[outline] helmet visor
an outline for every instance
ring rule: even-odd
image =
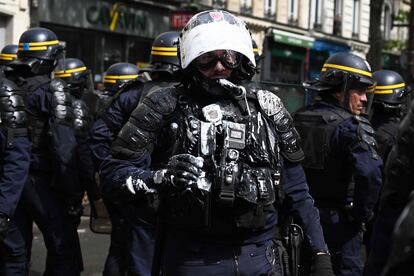
[[[203,71],[211,69],[215,67],[218,61],[220,61],[224,67],[228,69],[232,69],[237,68],[240,63],[241,57],[240,59],[240,54],[234,51],[230,50],[217,50],[219,51],[214,51],[206,53],[200,56],[196,59],[196,66],[198,69]]]

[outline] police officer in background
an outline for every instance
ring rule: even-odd
[[[0,173],[0,275],[26,275],[27,268],[26,263],[26,247],[23,236],[16,224],[16,218],[14,214],[24,186],[27,180],[29,170],[30,158],[30,144],[27,131],[27,123],[24,102],[24,93],[12,82],[4,78],[0,78],[0,116],[1,120],[0,127],[0,154],[1,158]]]
[[[157,36],[152,45],[150,61],[151,67],[142,69],[149,73],[152,81],[144,83],[138,80],[132,81],[123,86],[105,113],[94,123],[89,140],[89,144],[97,161],[97,167],[109,154],[109,147],[122,127],[129,119],[131,113],[138,104],[142,94],[147,94],[152,90],[165,86],[171,86],[179,77],[179,60],[177,54],[177,44],[179,32],[166,32]],[[122,271],[128,270],[131,275],[150,275],[154,243],[154,211],[143,208],[141,202],[120,202],[112,197],[110,185],[102,185],[104,200],[112,216],[112,222],[123,221],[128,227],[129,243],[125,244],[125,228],[113,227],[111,248],[105,267],[106,275],[113,275],[123,267]],[[121,204],[129,206],[128,208],[120,207]],[[128,258],[123,257],[127,251]]]
[[[373,73],[373,78],[377,83],[374,91],[374,95],[372,109],[373,114],[370,120],[375,131],[375,137],[378,144],[378,152],[385,163],[387,157],[392,147],[396,141],[397,130],[403,115],[403,106],[407,92],[407,88],[401,75],[395,71],[387,70],[382,70]]]
[[[87,140],[87,144],[92,154],[93,158],[95,172],[99,172],[99,166],[103,159],[106,158],[112,139],[111,127],[114,121],[112,118],[107,119],[107,124],[105,115],[108,109],[113,105],[115,100],[121,95],[121,88],[126,86],[130,82],[137,80],[139,72],[137,65],[129,63],[117,63],[110,66],[105,73],[104,80],[105,89],[97,92],[99,97],[99,107],[93,123]],[[108,212],[112,226],[110,248],[105,263],[103,274],[104,276],[117,275],[125,275],[126,271],[127,255],[126,256],[128,239],[127,236],[128,230],[125,225],[125,220],[119,209],[118,205],[103,198],[103,202]],[[126,102],[130,102],[129,97]]]
[[[0,76],[4,76],[4,71],[6,70],[10,70],[10,67],[9,69],[8,64],[17,58],[18,45],[13,44],[9,44],[9,45],[4,46],[0,53]]]
[[[370,251],[365,270],[367,276],[381,275],[390,253],[392,232],[395,224],[402,211],[409,199],[409,195],[413,188],[412,181],[412,168],[408,165],[410,158],[407,158],[408,142],[403,140],[403,136],[411,134],[407,129],[411,119],[407,118],[400,128],[403,132],[399,133],[399,127],[402,115],[402,109],[407,93],[407,89],[403,79],[398,73],[393,71],[383,70],[375,73],[374,76],[377,80],[377,85],[374,98],[374,113],[372,119],[373,124],[378,126],[376,134],[378,138],[380,152],[385,160],[392,159],[386,165],[384,169],[384,182],[378,206],[378,211],[373,226],[372,235],[370,239]],[[397,138],[399,144],[393,150],[392,148],[397,142]]]
[[[82,200],[85,190],[90,201],[98,200],[99,196],[98,188],[95,182],[95,175],[94,164],[92,158],[92,154],[87,144],[87,139],[93,120],[94,112],[99,98],[93,93],[91,80],[90,71],[81,59],[73,58],[67,58],[62,60],[63,64],[58,70],[54,71],[54,76],[63,80],[67,83],[72,99],[73,121],[73,126],[77,140],[76,157],[77,170],[79,175],[80,181],[78,188],[74,195],[79,203],[76,209],[73,210],[74,214],[82,215]]]
[[[390,236],[386,237],[387,240],[384,249],[389,251],[388,261],[383,272],[382,269],[384,263],[380,264],[380,270],[367,270],[367,275],[380,275],[389,276],[414,275],[413,264],[414,259],[413,252],[413,233],[414,211],[413,213],[414,202],[412,194],[414,187],[412,180],[414,176],[414,130],[414,101],[412,101],[407,114],[402,121],[398,130],[398,134],[396,143],[393,147],[387,161],[385,169],[386,175],[380,201],[380,211],[379,216],[384,208],[390,208],[394,215],[399,217],[395,224],[391,243],[389,242]],[[368,261],[368,265],[373,264],[378,265],[377,261],[370,258],[375,256],[373,251]],[[392,231],[392,225],[386,225],[387,235]],[[378,256],[384,261],[383,256]],[[404,210],[405,203],[407,205]],[[411,200],[409,200],[411,193]],[[384,239],[384,235],[381,241]]]
[[[299,162],[304,156],[298,144],[298,138],[290,117],[278,97],[267,91],[259,91],[256,96],[237,84],[254,74],[255,63],[250,35],[245,23],[228,12],[216,10],[197,13],[182,30],[179,42],[181,66],[185,77],[179,87],[172,86],[155,90],[146,95],[121,130],[111,148],[112,158],[105,159],[101,166],[102,179],[114,196],[124,200],[140,200],[148,194],[158,193],[162,201],[161,214],[168,226],[162,252],[162,271],[167,275],[196,275],[219,274],[268,275],[272,273],[281,273],[285,268],[274,243],[277,220],[277,209],[273,207],[280,187],[286,193],[285,201],[304,224],[305,231],[313,247],[315,260],[314,275],[332,275],[330,262],[319,221],[319,215],[308,192],[304,173]]]
[[[82,268],[82,264],[77,231],[72,226],[72,210],[77,204],[70,196],[73,192],[74,177],[76,176],[73,154],[76,147],[76,141],[72,125],[71,99],[66,84],[60,79],[51,80],[50,76],[63,52],[64,48],[60,45],[57,36],[47,28],[33,28],[24,32],[19,39],[18,59],[9,64],[13,71],[10,77],[14,79],[22,90],[26,93],[25,100],[32,142],[32,149],[30,169],[30,178],[23,191],[20,203],[23,211],[20,215],[24,218],[18,226],[24,234],[30,260],[30,251],[32,239],[32,225],[33,219],[43,234],[47,251],[45,275],[79,275]]]
[[[392,147],[395,143],[397,138],[397,133],[399,124],[403,115],[403,106],[407,92],[407,88],[401,75],[394,71],[386,70],[374,72],[373,77],[377,84],[374,91],[374,95],[372,107],[372,115],[370,120],[375,131],[375,137],[378,144],[378,152],[385,164]],[[374,255],[383,254],[387,255],[388,250],[383,251],[382,248],[387,244],[389,244],[389,240],[380,242],[380,237],[375,238],[375,243],[371,243],[372,236],[373,224],[377,219],[378,211],[376,207],[375,211],[376,215],[372,221],[367,224],[367,230],[364,236],[364,241],[366,245],[367,253],[368,257],[371,252],[371,245],[381,250],[372,252]],[[384,264],[385,258],[374,257],[378,264]],[[375,266],[374,270],[381,271],[383,265]],[[381,226],[375,231],[382,231],[388,228]],[[386,218],[382,217],[381,219],[389,220]],[[388,236],[392,235],[389,231]],[[383,224],[380,220],[378,223]],[[395,222],[395,219],[390,221]]]
[[[104,114],[111,103],[116,96],[122,86],[129,82],[138,78],[139,70],[137,66],[133,64],[129,63],[119,62],[121,63],[116,63],[110,66],[105,73],[104,78],[104,90],[98,92],[99,97],[100,101],[98,112],[98,116]]]
[[[375,85],[369,65],[363,58],[349,53],[338,53],[327,59],[317,80],[305,84],[305,88],[317,91],[320,98],[316,103],[305,110],[300,111],[294,116],[295,124],[301,136],[306,157],[303,163],[311,194],[315,199],[315,204],[319,209],[324,235],[331,255],[335,275],[362,275],[363,266],[360,254],[363,226],[372,216],[372,210],[376,202],[381,184],[381,175],[382,161],[376,150],[376,144],[372,127],[363,114],[368,103],[367,92]]]

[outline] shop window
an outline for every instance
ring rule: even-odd
[[[313,29],[317,30],[321,30],[322,28],[322,13],[323,9],[322,8],[323,4],[323,0],[312,0],[311,3],[311,9],[310,14],[311,12],[310,18],[311,16],[311,22]]]
[[[334,16],[333,33],[334,35],[341,36],[342,34],[342,0],[335,0],[334,5]]]
[[[252,0],[241,0],[240,3],[240,12],[243,13],[251,13],[252,11]]]
[[[289,0],[288,5],[288,10],[289,8],[288,15],[288,22],[293,25],[297,25],[298,23],[298,4],[299,0]]]
[[[212,0],[212,4],[213,8],[220,9],[225,9],[226,7],[226,0]]]
[[[359,25],[360,19],[360,0],[354,0],[353,15],[353,21],[352,34],[352,38],[357,39],[358,39],[359,35],[359,29],[360,23]]]
[[[274,82],[293,83],[301,83],[304,78],[304,63],[306,59],[306,49],[304,48],[293,47],[282,44],[274,43],[272,46],[270,54],[271,58],[270,65],[270,73],[267,77],[270,81]]]
[[[276,0],[265,0],[264,3],[264,17],[268,19],[275,20],[276,16]]]
[[[390,3],[386,2],[384,5],[384,6],[382,14],[382,25],[381,27],[384,41],[385,40],[389,40],[390,38],[391,27],[392,21],[391,7]]]

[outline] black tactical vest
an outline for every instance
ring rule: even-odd
[[[332,136],[338,124],[353,116],[350,112],[339,108],[326,108],[317,110],[310,109],[305,111],[299,112],[294,115],[294,124],[300,135],[305,156],[303,163],[311,194],[315,199],[317,206],[328,207],[341,207],[345,205],[347,196],[349,197],[352,172],[345,157],[334,148],[332,148],[331,142]]]

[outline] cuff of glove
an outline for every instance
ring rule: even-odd
[[[313,262],[311,270],[311,275],[314,276],[334,276],[331,260],[329,253],[325,252],[318,252],[322,254],[317,253],[313,258]]]
[[[162,187],[166,180],[166,170],[158,170],[156,171],[152,171],[147,174],[145,178],[140,178],[135,176],[129,176],[126,181],[124,185],[130,193],[134,195],[138,193],[153,193],[157,191]]]

